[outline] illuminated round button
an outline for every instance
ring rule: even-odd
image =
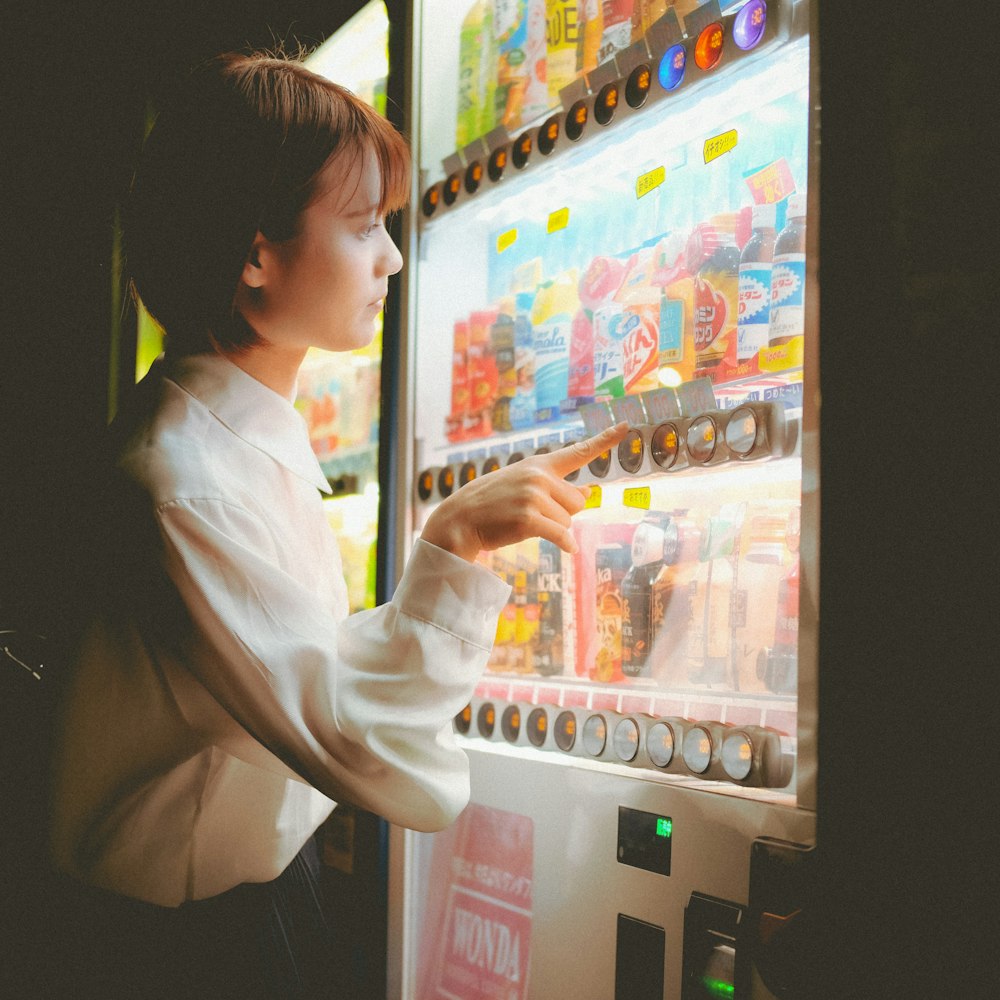
[[[749,0],[738,13],[735,18],[733,26],[733,39],[736,45],[742,50],[749,50],[756,46],[763,36],[766,25],[767,11],[765,0]]]
[[[438,186],[434,185],[425,192],[422,201],[422,210],[424,215],[428,217],[432,215],[439,205],[441,194]]]
[[[565,132],[568,138],[572,141],[577,141],[582,135],[587,123],[588,117],[588,109],[585,101],[580,100],[572,105],[567,115],[565,127]]]
[[[638,752],[640,734],[637,722],[633,719],[622,719],[616,727],[613,736],[613,744],[614,750],[619,759],[628,762],[634,760]]]
[[[667,723],[657,722],[652,725],[647,733],[646,746],[649,757],[656,766],[665,767],[669,765],[674,755],[674,736],[673,731]]]
[[[472,713],[471,705],[467,705],[454,719],[455,728],[457,732],[464,735],[468,733],[471,727]]]
[[[563,478],[568,482],[574,482],[580,476],[580,469],[577,468],[566,474]],[[563,446],[564,448],[572,446],[573,442],[565,442]]]
[[[455,487],[455,477],[454,470],[449,466],[444,466],[439,472],[437,481],[438,491],[442,498],[450,496]]]
[[[604,717],[599,715],[593,715],[587,719],[584,725],[582,737],[583,749],[592,756],[598,756],[604,751],[607,740],[607,726]]]
[[[537,137],[537,144],[539,152],[544,156],[548,156],[553,150],[558,139],[559,133],[559,120],[558,116],[553,116],[544,123],[539,130]]]
[[[446,204],[450,206],[455,202],[460,191],[462,182],[460,175],[457,173],[453,173],[445,181],[443,192],[443,199]]]
[[[512,465],[524,459],[524,453],[519,451],[513,451],[507,460],[507,466]]]
[[[661,59],[658,69],[658,78],[661,85],[666,91],[671,91],[677,88],[683,80],[686,67],[686,51],[683,45],[677,44],[672,46],[666,51]]]
[[[548,719],[547,712],[542,708],[535,708],[528,716],[526,731],[529,742],[536,747],[542,747],[546,739],[548,728]]]
[[[711,761],[713,748],[711,736],[708,731],[699,726],[694,726],[685,735],[683,745],[683,755],[685,764],[692,772],[700,774],[707,770]]]
[[[695,61],[698,67],[703,70],[709,70],[715,67],[721,58],[723,52],[724,32],[722,24],[718,22],[713,22],[700,33],[695,48]]]
[[[695,461],[702,463],[708,463],[715,454],[717,443],[717,428],[714,418],[709,415],[703,415],[698,417],[689,425],[687,435],[687,451]]]
[[[634,428],[630,430],[618,445],[618,459],[623,470],[628,473],[636,473],[642,465],[645,447],[641,433]]]
[[[504,737],[509,743],[515,743],[519,735],[521,726],[521,719],[519,707],[515,705],[509,705],[503,713],[501,720],[501,730]]]
[[[480,707],[477,717],[477,727],[480,735],[486,738],[492,737],[495,726],[495,709],[492,703],[484,703]]]
[[[723,741],[721,752],[722,765],[727,775],[735,780],[744,780],[750,774],[753,764],[753,747],[748,736],[742,732],[735,732],[727,735]]]
[[[491,155],[488,162],[487,171],[489,178],[495,182],[500,180],[506,168],[508,155],[506,148],[501,147],[495,150]]]
[[[547,454],[551,452],[551,447],[548,445],[541,445],[535,449],[533,455],[542,455]]]
[[[626,84],[625,97],[627,104],[633,108],[639,108],[644,104],[647,98],[651,83],[651,70],[649,65],[643,64],[634,69],[630,75]]]
[[[483,168],[481,162],[475,161],[466,168],[464,181],[466,191],[471,194],[475,193],[479,188],[481,184],[483,175]]]
[[[476,478],[477,472],[475,462],[464,462],[459,471],[459,485],[464,486]]]
[[[496,471],[500,468],[500,460],[495,456],[489,456],[483,461],[482,470],[483,475]]]
[[[619,98],[619,87],[617,83],[612,83],[604,86],[598,94],[594,106],[594,118],[600,125],[607,125],[612,120],[617,109]]]
[[[432,470],[425,470],[419,474],[417,481],[417,489],[418,497],[423,501],[429,500],[433,492],[434,482],[434,476]]]
[[[659,425],[653,433],[650,444],[650,450],[652,459],[660,468],[669,469],[674,466],[678,458],[680,442],[677,428],[675,424],[668,422]]]
[[[512,152],[512,160],[516,169],[523,169],[529,160],[533,146],[532,140],[530,135],[525,133],[515,142]]]
[[[598,478],[603,478],[607,475],[610,468],[611,460],[611,450],[603,452],[589,463],[588,467],[593,475]]]
[[[757,441],[759,427],[757,417],[753,410],[748,407],[739,407],[731,414],[726,427],[725,436],[726,444],[730,451],[740,457],[745,457],[752,452]]]
[[[571,750],[575,744],[576,736],[576,722],[574,713],[570,711],[564,711],[556,718],[554,733],[554,739],[558,748],[567,752]]]

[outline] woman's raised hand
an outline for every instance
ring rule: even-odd
[[[532,537],[539,537],[554,543],[569,553],[575,552],[577,547],[570,528],[572,516],[584,508],[590,487],[577,487],[565,481],[565,476],[615,447],[626,434],[629,425],[620,423],[593,436],[550,453],[533,456],[471,481],[440,503],[428,517],[421,535],[423,539],[471,562],[484,550],[492,550]]]

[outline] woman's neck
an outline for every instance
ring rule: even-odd
[[[267,343],[260,343],[237,351],[223,352],[225,357],[252,377],[274,391],[292,401],[295,395],[299,370],[306,354],[305,349],[282,347]]]

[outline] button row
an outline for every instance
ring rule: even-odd
[[[733,726],[717,722],[621,714],[611,711],[597,711],[475,699],[455,718],[454,725],[458,734],[484,739],[665,772],[733,783],[748,787],[784,788],[789,784],[794,768],[794,740],[774,730],[758,726]]]

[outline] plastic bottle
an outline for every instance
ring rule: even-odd
[[[762,347],[768,347],[770,332],[772,265],[776,237],[775,226],[776,209],[773,204],[753,205],[752,216],[752,235],[741,251],[739,268],[737,332],[737,360],[742,362],[754,358]]]
[[[535,538],[518,543],[513,585],[515,612],[514,658],[513,669],[518,672],[529,672],[533,670],[533,656],[539,625],[539,606],[537,590],[537,572],[539,556],[539,539]]]
[[[736,213],[715,216],[708,222],[697,225],[688,240],[687,249],[688,268],[694,276],[694,340],[696,369],[706,371],[718,366],[725,358],[735,332],[737,311],[740,252],[736,242]]]
[[[677,657],[684,649],[686,636],[691,626],[692,608],[692,581],[697,568],[703,532],[683,508],[673,512],[664,532],[662,563],[652,585],[651,623],[653,637],[654,674],[668,680],[676,676]]]
[[[603,28],[603,0],[578,0],[577,9],[577,57],[576,61],[577,71],[581,73],[590,73],[598,64],[599,52]]]
[[[552,281],[543,284],[535,295],[531,316],[535,371],[536,422],[545,423],[559,420],[561,413],[561,407],[567,398],[571,336],[573,319],[580,306],[577,288],[578,274],[573,270],[560,275]]]
[[[464,440],[467,436],[466,431],[466,423],[469,409],[470,395],[468,361],[468,323],[464,321],[456,321],[453,330],[452,374],[451,383],[451,409],[446,419],[446,439],[453,443]]]
[[[653,637],[652,610],[652,586],[662,564],[665,528],[670,519],[667,513],[654,512],[647,515],[637,527],[632,539],[631,554],[632,563],[622,582],[622,672],[629,677],[649,676],[650,670],[649,656]]]
[[[629,46],[632,39],[632,23],[634,0],[602,0],[603,28],[598,58],[599,63],[605,62],[617,52]]]
[[[770,346],[784,345],[804,334],[804,320],[806,237],[806,192],[795,192],[788,198],[786,224],[775,241],[771,289]]]
[[[545,77],[539,78],[538,59],[545,59],[545,0],[492,0],[493,47],[496,54],[496,78],[494,119],[512,132],[544,111],[547,106],[547,87],[543,97],[538,93]]]
[[[538,625],[533,656],[533,666],[537,673],[547,676],[561,673],[567,660],[565,648],[565,638],[568,632],[570,603],[566,601],[567,591],[565,580],[564,562],[561,549],[553,543],[541,538],[539,544],[537,577]]]
[[[546,0],[546,73],[550,106],[558,106],[560,101],[560,91],[577,78],[577,10],[578,0]]]
[[[622,681],[622,603],[621,586],[629,561],[629,549],[624,545],[617,542],[598,546],[596,553],[595,564],[596,574],[595,579],[597,650],[591,673],[592,679],[599,682],[610,683]]]
[[[531,319],[531,311],[534,298],[534,292],[519,292],[515,297],[515,307],[513,331],[515,388],[509,411],[510,425],[511,429],[522,429],[534,425],[536,405],[533,330]]]
[[[459,59],[458,109],[456,125],[456,144],[459,149],[489,131],[494,125],[494,101],[495,77],[492,38],[492,0],[475,0],[463,20],[460,33]]]

